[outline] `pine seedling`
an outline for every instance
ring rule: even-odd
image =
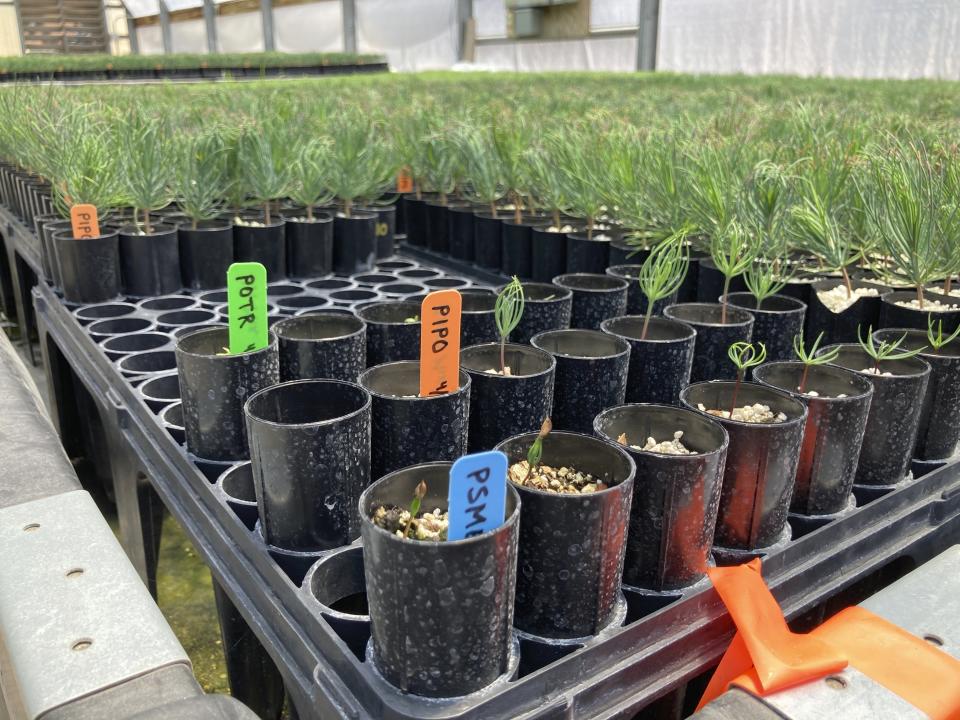
[[[759,258],[746,269],[743,275],[744,282],[756,301],[756,308],[760,308],[764,300],[780,292],[794,275],[792,270],[789,275],[785,275],[777,270],[775,264],[764,259]]]
[[[427,485],[422,479],[415,489],[414,493],[414,497],[409,508],[410,518],[405,529],[404,536],[409,537],[421,508],[422,501],[427,491]]]
[[[759,365],[765,361],[767,353],[764,344],[758,342],[759,352],[752,343],[738,342],[731,345],[728,350],[728,356],[737,369],[736,380],[733,393],[730,414],[731,419],[735,410],[738,395],[746,370]]]
[[[804,368],[798,388],[799,393],[804,393],[810,367],[813,366],[827,364],[836,360],[840,352],[840,348],[836,347],[824,353],[818,355],[818,350],[825,332],[820,332],[809,351],[806,351],[802,332],[795,336],[793,345],[795,354],[800,362],[804,364]]]
[[[523,286],[515,275],[510,282],[501,290],[495,302],[494,317],[500,339],[500,368],[501,374],[505,374],[505,347],[508,336],[518,325],[522,317],[525,303]]]
[[[934,348],[934,353],[938,354],[941,349],[960,336],[960,325],[950,334],[945,339],[943,329],[943,320],[939,318],[936,322],[936,332],[934,329],[935,325],[932,313],[928,313],[928,322],[927,337],[930,347]]]
[[[858,342],[863,351],[874,360],[873,370],[874,374],[880,374],[880,362],[906,359],[917,356],[926,346],[913,350],[898,351],[907,337],[907,332],[896,341],[881,341],[877,344],[873,336],[872,326],[868,326],[868,332],[865,340],[862,335],[861,326],[858,326]]]
[[[721,299],[721,324],[726,324],[729,288],[733,278],[738,276],[753,264],[761,248],[761,237],[736,220],[732,220],[721,230],[710,237],[710,254],[717,268],[724,276],[723,289]]]
[[[536,438],[532,444],[528,452],[527,457],[528,466],[525,480],[531,476],[535,468],[541,464],[543,441],[552,430],[552,420],[548,416],[543,422],[540,430]]]
[[[670,296],[678,289],[685,279],[689,266],[689,247],[685,239],[690,228],[685,227],[655,247],[642,265],[637,278],[638,283],[647,300],[647,306],[640,340],[645,339],[653,312],[655,302]]]

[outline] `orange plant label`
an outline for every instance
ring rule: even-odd
[[[396,181],[397,193],[408,193],[413,192],[414,188],[413,183],[413,179],[408,168],[404,167],[398,173]]]
[[[462,298],[457,290],[443,290],[429,293],[421,304],[420,373],[420,397],[443,395],[457,390],[459,386],[459,364]]]
[[[99,237],[100,231],[98,219],[98,215],[96,207],[90,204],[79,204],[71,207],[71,219],[73,235],[75,239],[86,239]]]

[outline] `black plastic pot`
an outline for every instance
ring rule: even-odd
[[[514,217],[503,221],[501,225],[501,271],[508,276],[514,276],[525,279],[532,277],[532,230],[533,226],[545,227],[549,225],[549,221],[538,219],[525,218],[518,224]]]
[[[443,254],[449,254],[449,228],[448,217],[449,211],[447,205],[442,204],[437,200],[426,202],[426,247],[432,251]]]
[[[137,306],[130,303],[120,302],[107,302],[78,308],[74,311],[74,315],[81,326],[87,325],[95,321],[103,319],[109,319],[127,316],[134,314],[137,310]]]
[[[149,318],[124,316],[115,318],[96,321],[87,326],[87,331],[95,342],[99,343],[112,336],[146,332],[155,329],[156,323]]]
[[[708,256],[704,252],[690,249],[690,257],[687,264],[687,271],[679,289],[677,298],[679,303],[695,302],[698,296],[699,280],[700,260]]]
[[[163,224],[154,226],[154,232],[148,235],[135,235],[136,228],[128,226],[121,229],[116,238],[118,261],[117,276],[122,279],[122,289],[125,295],[136,297],[154,296],[175,292],[183,287],[180,266],[181,260],[177,226]],[[226,265],[224,266],[220,286],[225,284]],[[69,228],[69,220],[65,223]]]
[[[180,272],[183,286],[192,290],[204,290],[225,287],[227,270],[234,258],[234,234],[232,225],[225,221],[210,221],[198,224],[198,229],[191,229],[190,225],[184,224],[179,225],[177,231],[179,246]]]
[[[788,419],[779,423],[746,423],[709,415],[697,408],[702,404],[707,409],[729,410],[735,382],[705,382],[690,385],[681,394],[681,404],[720,423],[729,434],[729,445],[715,533],[715,544],[727,548],[754,551],[776,544],[788,529],[787,518],[795,481],[799,454],[807,413],[805,405],[787,394],[769,387],[747,382],[741,383],[737,397],[737,406],[759,403],[769,406],[774,413],[784,412]]]
[[[612,240],[610,244],[608,260],[608,266],[613,267],[632,264],[641,263],[645,260],[649,252],[648,250],[642,250],[637,253],[638,247],[630,243],[627,239],[621,238],[622,239]]]
[[[182,408],[182,403],[176,402],[170,405],[164,410],[160,414],[161,423],[164,428],[177,443],[182,446],[186,443],[184,422]]]
[[[378,260],[391,257],[394,253],[394,247],[397,217],[395,205],[378,205],[363,209],[374,213],[376,217],[376,256]]]
[[[505,364],[512,370],[509,376],[492,373],[487,370],[500,368],[500,343],[489,343],[461,349],[461,367],[471,376],[469,444],[470,453],[489,450],[506,438],[525,432],[539,429],[544,419],[550,417],[552,410],[556,361],[549,353],[526,345],[508,344],[504,348]]]
[[[928,327],[928,317],[932,316],[935,323],[942,321],[944,335],[952,333],[960,324],[960,298],[955,298],[928,292],[924,293],[924,301],[938,301],[946,305],[951,305],[956,309],[931,312],[926,309],[922,310],[896,305],[897,302],[917,300],[916,291],[898,291],[885,294],[881,299],[880,308],[880,314],[878,324],[880,328],[911,328],[926,331]]]
[[[415,246],[426,246],[426,199],[418,199],[413,195],[406,195],[404,198],[404,210],[406,225],[407,242]]]
[[[482,268],[499,271],[501,264],[501,229],[502,219],[493,217],[487,212],[475,212],[473,221],[474,231],[474,258],[477,265]]]
[[[233,466],[222,474],[218,479],[216,484],[225,502],[249,530],[253,530],[259,518],[252,467],[250,462],[243,462]]]
[[[754,372],[754,379],[761,384],[776,388],[805,403],[808,413],[801,446],[795,486],[790,506],[790,512],[805,515],[829,515],[841,512],[849,503],[873,393],[873,386],[865,377],[839,367],[827,366],[810,366],[803,395],[798,390],[804,367],[800,362],[776,362],[759,366]],[[818,398],[805,394],[812,390],[818,393]]]
[[[201,308],[192,308],[194,309],[179,310],[162,313],[157,316],[157,325],[158,329],[164,332],[171,332],[179,328],[209,323],[215,320],[215,315],[214,311]]]
[[[420,350],[420,303],[401,300],[400,302],[377,302],[357,310],[357,316],[367,324],[366,366],[371,367],[393,361],[418,359]],[[417,317],[417,322],[406,322],[407,319]]]
[[[401,538],[371,523],[372,512],[382,504],[408,507],[416,486],[423,480],[428,488],[421,507],[447,509],[450,462],[437,462],[406,468],[379,480],[364,492],[360,500],[365,576],[372,637],[369,652],[373,666],[389,683],[405,692],[428,697],[452,697],[470,694],[515,671],[517,660],[512,628],[519,530],[520,500],[508,483],[504,523],[494,530],[472,538],[447,542],[424,542]]]
[[[355,382],[366,366],[366,325],[353,315],[322,313],[311,313],[281,321],[272,327],[279,344],[279,364],[281,381],[308,379],[331,379]]]
[[[772,362],[788,360],[794,358],[793,345],[794,337],[803,331],[806,307],[801,301],[781,295],[775,295],[765,298],[758,309],[755,297],[750,292],[741,293],[729,293],[728,301],[730,305],[748,311],[754,318],[751,341],[755,343],[763,343],[767,351],[767,360]]]
[[[645,315],[647,306],[647,300],[637,280],[642,265],[621,264],[606,268],[606,274],[623,279],[628,283],[628,290],[626,314],[631,315]],[[677,293],[676,291],[669,296],[656,301],[654,305],[654,315],[662,315],[664,308],[677,302]]]
[[[678,405],[680,392],[689,382],[697,333],[692,327],[679,321],[658,317],[650,317],[646,337],[642,340],[645,318],[638,316],[625,316],[606,320],[600,325],[603,332],[620,337],[630,344],[630,353],[625,400],[630,403],[656,403]]]
[[[115,361],[130,353],[164,349],[168,349],[172,344],[171,338],[167,334],[156,332],[142,332],[110,336],[102,341],[102,347],[106,356],[111,360]]]
[[[286,253],[288,276],[294,278],[313,278],[331,273],[333,266],[333,220],[328,213],[318,213],[312,221],[287,219],[285,229],[287,247]]]
[[[519,323],[510,336],[511,341],[519,344],[528,343],[533,336],[543,332],[569,328],[573,301],[573,294],[571,290],[550,283],[524,282],[523,286],[525,298],[524,311]],[[504,287],[499,287],[496,292],[500,293]]]
[[[364,570],[363,549],[360,545],[352,545],[325,554],[307,573],[302,583],[302,593],[310,604],[318,606],[316,610],[344,641],[359,660],[363,662],[370,637],[370,622]]]
[[[357,384],[331,380],[298,380],[265,388],[249,397],[244,407],[250,443],[250,451],[263,537],[268,544],[286,550],[305,552],[329,549],[350,543],[359,533],[359,519],[356,512],[358,498],[370,480],[371,397]]]
[[[714,261],[711,257],[702,257],[697,262],[699,268],[696,295],[697,302],[704,303],[711,303],[718,302],[723,293],[723,287],[725,280],[724,275],[718,270]],[[742,274],[731,279],[729,293],[736,293],[746,292],[747,288]]]
[[[449,253],[452,258],[469,262],[474,261],[474,208],[469,204],[451,206],[448,217]]]
[[[533,280],[544,283],[549,283],[554,277],[566,273],[567,263],[567,234],[560,232],[551,232],[547,230],[547,226],[538,226],[531,229],[531,276]]]
[[[307,283],[307,288],[325,293],[346,289],[350,289],[356,287],[356,283],[354,281],[342,278],[324,278]]]
[[[60,273],[60,284],[65,302],[82,304],[99,303],[116,298],[121,292],[119,237],[117,231],[108,232],[98,237],[79,240],[74,240],[72,228],[53,235],[57,263]]]
[[[823,331],[822,346],[827,344],[856,342],[858,327],[863,326],[862,334],[866,333],[868,327],[878,328],[881,302],[881,296],[889,291],[885,288],[865,281],[851,280],[852,288],[876,288],[881,295],[861,297],[849,307],[838,313],[834,313],[823,304],[817,293],[829,290],[843,284],[843,280],[831,278],[813,283],[810,292],[810,301],[808,306],[805,336],[811,342]]]
[[[553,427],[559,430],[588,433],[592,432],[594,417],[606,408],[623,404],[626,391],[630,346],[623,338],[593,330],[567,329],[544,332],[535,336],[530,341],[533,346],[551,354],[556,362],[553,410],[552,415]]]
[[[55,223],[61,220],[61,216],[55,213],[36,215],[34,221],[34,230],[40,246],[41,262],[41,269],[42,277],[48,279],[52,280],[54,276],[53,271],[54,251],[51,244],[46,238],[46,234],[43,227],[50,223]],[[65,226],[59,229],[66,229]]]
[[[461,325],[461,346],[466,347],[498,340],[498,330],[494,317],[494,307],[496,300],[496,295],[485,290],[462,290],[461,294],[462,302]]]
[[[601,438],[615,443],[624,434],[628,441],[624,449],[634,460],[636,468],[623,577],[625,585],[662,592],[691,586],[703,578],[709,563],[723,480],[723,472],[728,446],[728,434],[718,422],[690,410],[654,404],[631,404],[608,409],[596,417],[593,430]],[[643,446],[649,436],[661,441],[672,439],[676,431],[683,431],[681,442],[693,455],[674,455],[636,450],[631,445]]]
[[[589,238],[586,231],[566,234],[566,274],[603,274],[608,266],[609,252],[611,237],[596,229]]]
[[[166,296],[154,297],[142,300],[136,306],[147,313],[161,313],[170,311],[192,309],[198,307],[199,303],[195,298],[184,295],[168,295]]]
[[[696,339],[690,377],[690,382],[697,382],[721,379],[733,379],[736,375],[736,369],[729,359],[728,352],[730,345],[737,342],[747,342],[751,340],[754,321],[753,315],[745,310],[728,306],[725,324],[721,324],[722,305],[714,303],[681,303],[669,306],[663,311],[666,318],[686,323],[696,329]]]
[[[377,216],[373,213],[356,211],[348,218],[338,213],[334,218],[333,245],[333,271],[339,274],[350,275],[371,270],[375,267],[377,242],[376,237],[376,228]]]
[[[960,442],[960,341],[955,341],[935,352],[929,345],[926,331],[913,330],[900,328],[875,331],[874,336],[879,340],[895,341],[907,335],[900,347],[906,350],[927,348],[918,356],[931,367],[931,373],[924,394],[913,458],[924,461],[935,461],[951,458],[955,453]]]
[[[271,333],[269,345],[264,349],[237,355],[219,355],[229,344],[229,330],[225,327],[196,330],[179,338],[176,349],[177,368],[179,373],[184,423],[189,451],[199,458],[218,461],[248,459],[249,455],[243,405],[246,398],[263,388],[279,383],[279,363],[276,337]]]
[[[54,287],[58,290],[62,289],[62,276],[58,251],[58,244],[55,239],[57,234],[65,233],[68,237],[72,237],[72,221],[62,219],[44,223],[43,228],[42,243],[48,256],[50,275],[48,275]]]
[[[520,535],[514,625],[523,632],[546,638],[581,638],[596,634],[608,624],[621,597],[621,585],[635,471],[634,461],[617,445],[588,435],[554,431],[543,440],[542,462],[553,467],[570,467],[592,474],[608,486],[606,490],[584,494],[558,494],[515,485],[521,500]],[[537,432],[511,437],[496,447],[506,453],[511,465],[525,459]]]
[[[277,312],[284,315],[289,315],[300,314],[304,312],[313,312],[320,311],[332,303],[329,299],[321,297],[306,295],[301,295],[290,297],[282,298],[276,301]]]
[[[874,388],[864,439],[858,461],[855,485],[891,487],[904,480],[910,469],[910,463],[917,437],[924,396],[931,372],[929,364],[917,357],[900,360],[885,361],[880,364],[880,371],[895,373],[889,377],[859,372],[865,368],[873,368],[874,362],[859,345],[840,345],[840,354],[833,364],[859,373],[871,382]],[[820,352],[829,350],[830,345]]]
[[[268,281],[272,282],[287,277],[286,241],[285,236],[285,221],[278,221],[265,226],[234,225],[233,231],[234,241],[234,259],[238,262],[259,262],[266,268]]]
[[[179,380],[176,371],[155,377],[139,385],[137,390],[147,406],[157,414],[171,403],[180,400]]]
[[[142,378],[160,373],[164,373],[176,369],[177,365],[174,352],[170,350],[155,350],[128,354],[118,361],[117,367],[126,378]]]
[[[572,291],[572,302],[570,328],[598,330],[604,319],[621,316],[626,313],[627,295],[627,281],[603,274],[590,274],[583,273],[561,275],[553,278],[553,285]]]
[[[372,447],[371,464],[371,478],[379,478],[404,467],[433,460],[454,460],[466,453],[469,418],[470,375],[460,370],[458,390],[447,394],[430,397],[418,397],[420,364],[416,361],[401,361],[380,365],[367,370],[359,377],[359,384],[372,395],[373,435],[376,440]]]

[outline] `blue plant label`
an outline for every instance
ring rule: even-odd
[[[497,528],[504,522],[508,463],[507,456],[498,450],[463,456],[455,461],[450,471],[448,506],[449,525],[447,535],[449,541],[473,537]]]

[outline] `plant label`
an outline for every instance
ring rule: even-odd
[[[267,282],[266,269],[262,264],[254,262],[232,263],[227,272],[227,283],[229,326],[229,346],[230,354],[240,354],[264,348],[268,345],[268,331]]]
[[[447,536],[450,541],[474,537],[499,527],[505,519],[505,509],[508,463],[507,455],[499,451],[489,451],[461,457],[455,461],[450,471],[448,506],[449,527]]]
[[[459,386],[459,366],[462,298],[457,290],[442,290],[429,293],[422,302],[421,310],[420,365],[420,397],[443,395],[457,390]]]
[[[90,204],[78,204],[71,207],[71,218],[72,230],[74,239],[88,239],[100,236],[100,231],[98,219],[98,213],[96,207]]]
[[[398,193],[404,194],[413,192],[414,188],[413,183],[413,179],[408,168],[404,167],[398,173],[396,181],[396,188]]]

